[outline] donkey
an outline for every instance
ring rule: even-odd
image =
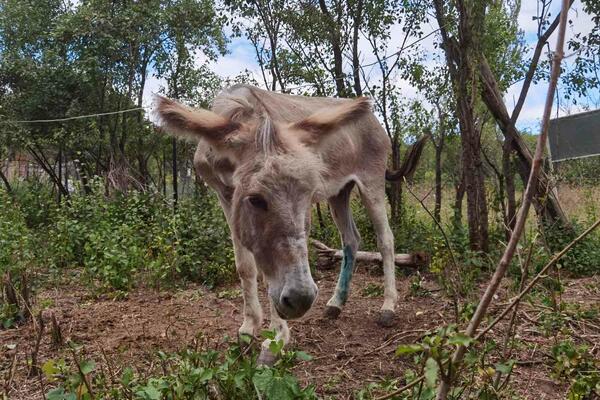
[[[392,325],[398,296],[395,282],[394,241],[387,217],[385,195],[386,162],[391,148],[390,140],[371,110],[371,103],[367,98],[347,99],[296,96],[265,91],[248,85],[236,85],[221,92],[213,101],[212,111],[190,108],[170,99],[157,96],[155,111],[166,130],[199,143],[193,159],[196,173],[217,193],[232,235],[236,267],[240,278],[244,302],[244,319],[238,334],[254,336],[261,327],[263,316],[257,293],[257,272],[261,272],[267,282],[271,316],[271,327],[276,333],[276,340],[289,341],[290,335],[286,320],[302,317],[314,304],[318,291],[309,267],[308,248],[312,203],[327,200],[343,243],[343,261],[334,294],[328,301],[325,316],[336,319],[347,300],[360,238],[350,210],[350,196],[355,185],[376,232],[378,245],[382,256],[385,283],[384,298],[378,320],[383,327]],[[259,362],[272,363],[275,357],[268,351],[270,340],[263,342]],[[404,174],[398,171],[387,176],[398,178]]]

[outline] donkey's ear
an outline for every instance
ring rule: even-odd
[[[160,119],[160,123],[164,128],[178,136],[191,139],[197,142],[200,138],[204,138],[215,144],[224,143],[229,134],[239,129],[240,124],[223,117],[211,111],[200,109],[193,109],[183,105],[173,100],[160,96],[156,95],[154,111]]]
[[[313,145],[318,143],[323,137],[344,125],[356,121],[371,111],[371,100],[365,97],[360,97],[352,101],[347,102],[335,107],[317,112],[302,120],[292,124],[292,128],[306,131],[302,137],[301,141],[308,145]]]

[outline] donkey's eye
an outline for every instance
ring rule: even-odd
[[[267,211],[268,207],[267,201],[261,196],[259,195],[250,195],[249,197],[248,195],[248,200],[253,207],[266,211]]]

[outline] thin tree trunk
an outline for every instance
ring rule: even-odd
[[[59,147],[59,149],[57,157],[58,170],[57,179],[61,181],[62,183],[62,173],[63,175],[62,166],[62,156],[63,152],[62,147],[62,143]],[[59,205],[62,199],[62,193],[59,189],[57,192],[58,200]]]
[[[356,6],[353,23],[352,56],[353,73],[354,87],[355,94],[358,96],[362,96],[362,90],[359,72],[360,68],[359,52],[358,47],[360,24],[362,17],[363,4],[363,0],[358,0]]]
[[[334,18],[328,9],[325,0],[319,0],[319,6],[327,21],[327,25],[329,29],[330,42],[334,58],[334,63],[333,70],[336,87],[336,92],[338,97],[347,97],[344,78],[343,67],[343,57],[340,33],[339,30],[339,25]]]
[[[12,188],[9,182],[9,181],[3,172],[1,166],[0,169],[0,178],[3,182],[6,188],[6,191],[10,194],[12,194],[13,193]]]
[[[494,117],[505,138],[511,140],[516,156],[517,170],[523,182],[527,182],[532,164],[532,154],[512,123],[501,94],[491,70],[484,58],[480,65],[481,96],[484,102]],[[533,202],[534,207],[540,221],[550,224],[557,222],[564,227],[568,227],[569,223],[558,199],[552,191],[548,190],[549,184],[548,178],[543,172],[538,179],[538,187]]]
[[[453,206],[454,212],[453,223],[456,229],[457,228],[461,227],[462,223],[462,207],[465,191],[464,176],[461,172],[461,176],[459,181],[455,183],[455,193],[454,208]]]
[[[41,149],[35,149],[31,146],[27,146],[28,151],[34,158],[40,166],[48,175],[61,193],[68,198],[69,194],[64,187],[61,180],[57,176],[52,166],[48,161],[43,153]]]
[[[162,183],[163,195],[166,199],[167,188],[166,179],[167,171],[166,152],[163,148],[162,167]]]
[[[320,229],[324,231],[325,225],[321,209],[319,201],[318,203],[317,201],[316,206],[317,216]]]
[[[442,147],[435,144],[435,200],[434,213],[434,217],[439,223],[441,220],[441,214],[442,192],[442,176],[441,163]]]
[[[516,201],[515,192],[514,173],[513,173],[511,160],[512,146],[511,139],[509,138],[504,140],[503,147],[502,166],[506,192],[506,197],[507,201],[506,206],[506,213],[505,228],[507,240],[510,238],[510,234],[514,228],[516,212]]]
[[[178,179],[177,156],[177,141],[174,136],[172,139],[172,180],[173,194],[174,208],[177,208],[178,200]]]
[[[68,165],[68,161],[67,154],[63,152],[63,165],[64,185],[65,189],[69,194],[69,178]]]
[[[400,222],[401,208],[401,187],[402,183],[399,179],[398,181],[390,181],[390,198],[391,218],[392,222],[397,224]],[[399,170],[401,162],[400,156],[399,139],[396,134],[392,142],[392,167],[394,171]]]
[[[518,214],[514,230],[485,292],[481,298],[465,332],[467,336],[473,338],[486,313],[513,257],[519,241],[523,232],[531,203],[538,186],[537,180],[541,170],[548,131],[549,121],[558,79],[560,72],[560,65],[564,54],[563,50],[567,19],[567,12],[569,8],[569,0],[563,0],[559,31],[551,69],[551,73],[542,121],[541,132],[538,138],[532,165],[522,204]],[[446,400],[456,373],[452,372],[448,378],[442,380],[437,392],[437,400]],[[459,365],[462,361],[467,349],[464,345],[459,345],[451,359],[452,371],[457,371]]]
[[[480,131],[475,119],[475,94],[477,90],[477,83],[474,73],[477,69],[478,36],[485,11],[484,4],[479,4],[475,7],[466,6],[463,2],[458,1],[457,6],[459,13],[458,35],[459,41],[448,35],[445,11],[442,0],[434,0],[435,12],[443,42],[443,47],[447,61],[448,68],[453,82],[462,144],[462,161],[465,189],[467,197],[467,212],[470,246],[472,250],[487,252],[488,248],[488,232],[487,207],[485,189],[485,181],[482,169],[480,142]]]

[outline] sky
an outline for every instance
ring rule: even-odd
[[[252,45],[246,38],[231,38],[228,48],[228,53],[209,65],[214,72],[223,78],[234,77],[247,70],[253,75],[257,82],[262,83],[262,78]],[[534,132],[538,130],[546,97],[547,87],[547,82],[539,82],[531,87],[526,101],[517,124],[518,129]],[[533,18],[537,13],[537,0],[523,0],[518,18],[519,27],[523,32],[525,40],[531,51],[537,42],[537,23]],[[567,41],[577,33],[588,34],[594,27],[591,15],[585,13],[581,4],[581,0],[576,0],[570,10],[569,17],[572,23],[567,29]],[[433,62],[434,55],[439,51],[434,48],[434,42],[440,39],[435,33],[418,44],[423,50],[429,62]],[[152,93],[156,93],[165,86],[165,82],[152,77],[149,81],[145,93],[145,105],[150,105]],[[571,105],[561,100],[561,106],[557,113],[556,104],[552,113],[553,117],[576,113],[586,110],[580,105]],[[510,87],[504,97],[507,107],[510,113],[521,90],[521,81]],[[406,81],[398,80],[397,82],[403,96],[409,99],[421,99],[422,95]],[[375,61],[375,56],[370,52],[367,42],[359,43],[360,57],[363,65]],[[392,26],[390,49],[399,47],[402,38],[401,25]],[[432,18],[422,29],[425,34],[435,31],[438,27],[436,22]],[[560,1],[554,0],[551,5],[550,11],[553,19],[560,9]],[[558,28],[549,40],[550,48],[554,49]],[[574,62],[575,56],[564,60],[562,65],[567,68]],[[600,104],[588,104],[592,109],[600,106]],[[542,59],[547,58],[547,50],[543,51]],[[377,68],[371,71],[377,79]],[[199,57],[196,62],[202,63],[206,61]],[[593,97],[600,100],[600,92]],[[394,45],[395,39],[399,44]],[[570,54],[567,48],[566,55]]]

